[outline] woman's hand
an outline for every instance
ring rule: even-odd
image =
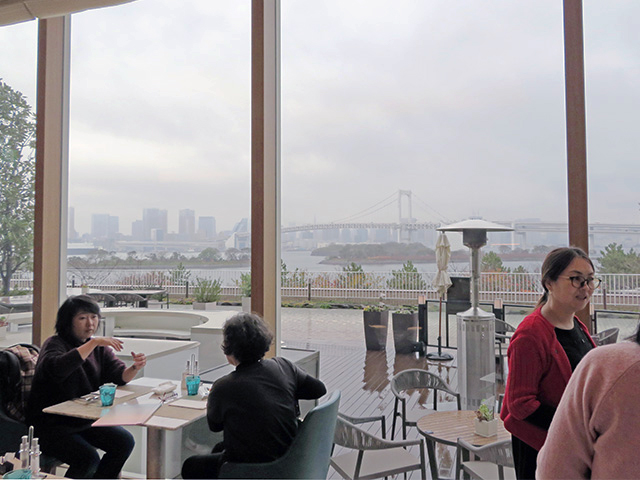
[[[127,383],[133,379],[136,375],[138,371],[142,369],[146,364],[146,355],[143,353],[139,353],[131,352],[132,357],[134,362],[131,366],[125,369],[122,374],[122,378],[125,383]]]
[[[143,353],[137,353],[131,352],[132,357],[134,362],[133,366],[134,370],[139,370],[143,368],[146,364],[146,355]]]
[[[92,337],[92,341],[96,342],[96,346],[105,346],[113,348],[116,351],[122,351],[124,345],[122,340],[112,337]]]

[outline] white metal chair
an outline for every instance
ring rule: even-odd
[[[460,480],[460,473],[464,472],[473,479],[482,480],[516,480],[514,465],[511,440],[506,440],[501,442],[497,442],[482,446],[475,446],[470,444],[462,439],[458,439],[457,448],[456,471],[456,480]],[[468,460],[464,459],[472,457],[476,457]]]
[[[350,417],[339,413],[334,438],[334,444],[353,450],[331,458],[330,464],[343,478],[351,480],[359,479],[364,480],[384,477],[413,471],[420,470],[422,479],[426,480],[426,462],[423,439],[395,441],[390,441],[372,434],[357,426],[356,423],[362,423],[381,420],[383,437],[385,429],[385,420],[383,416],[377,417],[358,418]],[[411,446],[418,446],[420,453],[419,458],[409,452],[406,448]]]
[[[437,375],[422,369],[409,369],[398,373],[391,379],[390,386],[392,392],[395,397],[394,411],[391,434],[391,440],[395,439],[394,438],[397,417],[401,417],[403,438],[406,439],[406,430],[407,426],[416,426],[419,419],[430,411],[423,409],[407,409],[407,402],[409,391],[424,389],[429,390],[433,390],[433,410],[438,410],[438,393],[443,392],[448,395],[455,398],[457,403],[457,410],[461,410],[461,401],[460,394],[456,392],[441,378]]]

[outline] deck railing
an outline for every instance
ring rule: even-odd
[[[346,272],[338,271],[312,272],[296,270],[282,274],[281,281],[283,298],[302,299],[320,299],[344,301],[375,301],[379,300],[416,301],[421,294],[428,299],[438,299],[437,294],[432,284],[436,272],[420,273],[390,272]],[[77,273],[68,273],[68,282],[77,286],[84,283],[93,288],[162,287],[172,295],[187,295],[187,283],[192,288],[198,278],[219,279],[223,287],[223,296],[240,296],[240,275],[249,270],[199,269],[190,270],[186,279],[184,275],[178,276],[175,271],[159,269],[88,269],[80,280]],[[480,301],[489,302],[499,297],[506,303],[535,304],[542,292],[538,273],[502,273],[482,272],[480,279]],[[640,274],[601,274],[602,286],[594,292],[593,302],[597,308],[640,306]],[[33,288],[33,277],[31,272],[17,272],[12,281],[12,289],[29,290]],[[456,276],[469,276],[463,273]]]

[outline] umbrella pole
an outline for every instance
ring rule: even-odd
[[[441,343],[442,329],[442,294],[439,299],[439,321],[438,344],[438,353],[432,352],[426,355],[427,358],[431,360],[442,361],[447,361],[453,359],[452,355],[446,353],[442,353]]]

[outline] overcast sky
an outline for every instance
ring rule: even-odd
[[[493,221],[533,218],[566,222],[566,164],[561,0],[394,0],[282,0],[282,224],[340,221],[347,218],[374,221],[398,220],[398,206],[389,199],[400,189],[413,191],[413,216],[421,221],[458,221],[476,214]],[[142,208],[156,207],[169,209],[169,230],[176,230],[179,208],[217,217],[218,230],[230,229],[237,220],[250,215],[250,0],[139,0],[133,3],[72,16],[70,203],[76,210],[76,230],[89,232],[91,212],[120,216],[120,232],[130,234],[132,221],[142,217]],[[640,1],[584,0],[590,222],[636,224],[640,220],[638,111],[640,107],[640,41],[637,25]],[[36,22],[0,28],[0,77],[35,103]],[[371,216],[356,216],[378,203],[379,211]]]

